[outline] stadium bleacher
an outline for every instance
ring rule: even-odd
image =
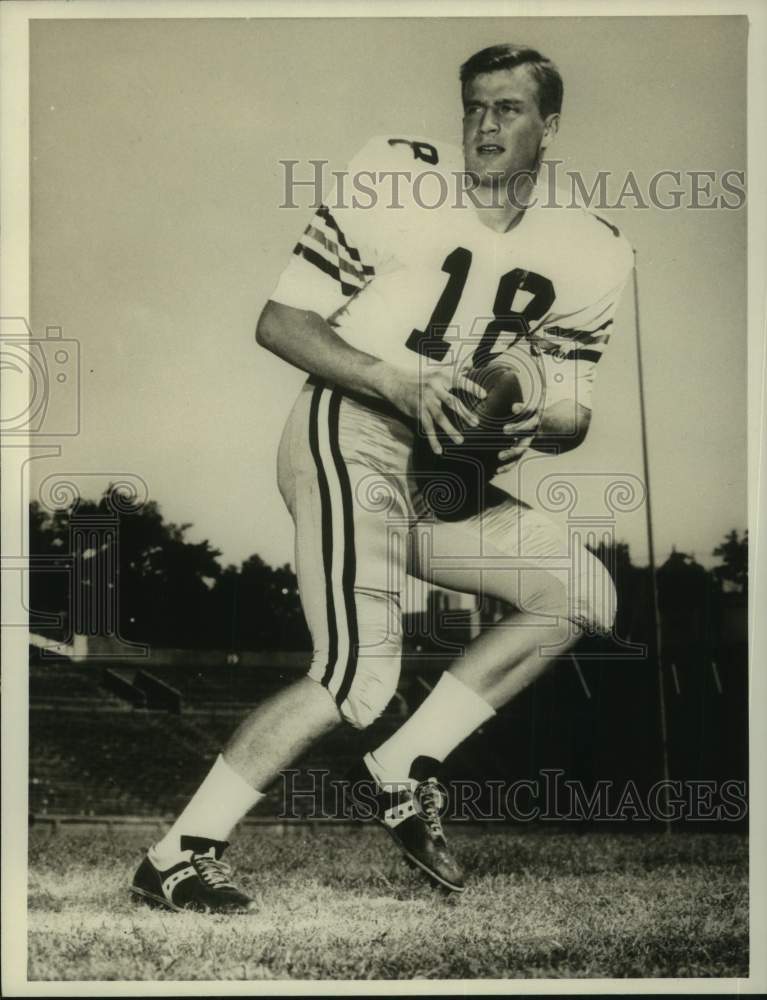
[[[29,809],[33,819],[55,816],[172,816],[186,803],[242,716],[253,706],[292,679],[287,668],[224,666],[186,668],[180,665],[145,668],[119,668],[110,663],[74,663],[63,659],[30,665],[30,764]],[[305,768],[325,769],[340,778],[362,748],[366,750],[371,732],[362,744],[362,734],[344,731],[331,735],[315,747],[296,783],[307,782]],[[164,688],[180,695],[180,713],[152,705],[151,692]],[[282,811],[282,785],[277,782],[260,812],[277,816]],[[398,724],[402,707],[396,699],[376,731],[389,732]],[[148,688],[141,682],[148,674],[154,683]],[[311,805],[305,800],[299,808],[308,809]],[[118,676],[119,685],[109,680]]]
[[[186,782],[198,780],[205,764],[206,746],[187,744],[177,726],[170,726],[164,714],[138,711],[130,712],[105,710],[101,707],[63,713],[33,707],[30,716],[30,729],[32,793],[30,807],[34,813],[59,812],[77,812],[85,815],[149,813],[156,812],[158,803],[173,798],[180,780],[182,793]],[[174,809],[176,801],[169,801],[159,813]],[[147,764],[153,760],[157,762],[155,769]]]
[[[241,719],[249,709],[300,674],[297,667],[264,657],[257,663],[227,663],[220,656],[212,663],[121,665],[113,660],[76,662],[36,657],[30,666],[30,817],[54,822],[61,817],[172,817],[184,806]],[[475,780],[479,774],[489,789],[491,781],[539,780],[543,769],[556,769],[588,786],[605,778],[619,788],[628,778],[646,790],[658,777],[657,693],[655,668],[639,662],[635,666],[584,657],[579,667],[568,661],[560,663],[451,754],[445,780]],[[747,689],[745,664],[733,662],[677,664],[667,683],[671,777],[712,780],[745,780],[747,773]],[[256,812],[261,819],[285,817],[285,786],[301,790],[321,781],[325,770],[329,780],[342,778],[356,757],[381,742],[426,696],[445,662],[405,658],[397,693],[375,725],[362,733],[344,726],[317,743],[288,775],[274,784]],[[289,815],[299,817],[312,812],[312,796],[297,795]],[[332,801],[324,814],[333,815]]]
[[[66,707],[81,703],[85,705],[96,703],[101,704],[110,703],[112,707],[119,708],[121,704],[120,700],[112,696],[102,685],[102,672],[88,667],[78,666],[63,658],[47,662],[34,662],[30,666],[29,690],[31,703],[60,707]]]

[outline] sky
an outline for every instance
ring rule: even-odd
[[[458,67],[472,52],[501,40],[525,41],[555,59],[566,82],[561,130],[549,154],[592,180],[601,169],[612,172],[614,193],[630,169],[644,191],[656,172],[746,170],[746,20],[741,17],[596,18],[80,20],[34,22],[31,31],[31,326],[37,338],[52,326],[80,344],[80,432],[63,440],[61,457],[33,461],[33,492],[51,474],[74,479],[89,496],[120,475],[140,476],[170,522],[191,523],[190,540],[206,539],[222,552],[221,563],[238,563],[255,552],[273,565],[293,560],[292,524],[276,489],[275,462],[281,428],[304,377],[254,343],[254,324],[312,211],[282,208],[281,159],[326,159],[337,170],[373,135],[411,134],[458,143],[461,136]],[[620,227],[637,251],[656,554],[663,560],[673,545],[711,565],[711,551],[729,529],[746,527],[746,211],[684,207],[674,211],[634,207],[630,198],[624,207],[599,212]],[[633,301],[629,287],[620,308],[612,340],[598,371],[591,429],[585,445],[563,457],[533,461],[516,487],[533,504],[541,478],[558,472],[577,483],[588,509],[599,514],[606,481],[642,474]],[[635,562],[647,560],[644,508],[615,515],[615,536],[629,543]]]

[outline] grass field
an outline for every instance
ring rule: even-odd
[[[461,897],[444,897],[406,868],[382,831],[371,829],[241,833],[229,853],[244,886],[261,901],[261,913],[247,918],[161,913],[131,903],[126,886],[148,840],[147,833],[63,828],[58,832],[33,828],[30,834],[29,883],[29,979],[177,980],[354,979],[576,977],[731,977],[748,975],[747,841],[743,836],[706,834],[632,835],[481,831],[453,832],[451,842],[470,874],[470,886]]]

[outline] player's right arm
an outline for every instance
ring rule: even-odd
[[[261,313],[256,330],[256,339],[259,344],[295,366],[326,381],[359,394],[368,395],[389,402],[405,415],[418,421],[436,452],[441,452],[436,429],[441,428],[458,444],[463,437],[444,413],[442,403],[446,404],[471,424],[477,420],[449,390],[453,384],[450,374],[442,370],[430,372],[424,376],[399,368],[353,347],[335,333],[329,323],[316,312],[269,300]],[[484,397],[484,390],[464,378],[462,387]]]

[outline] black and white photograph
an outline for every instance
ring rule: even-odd
[[[451,5],[96,3],[4,3],[1,353],[3,494],[3,994],[10,995],[254,995],[276,993],[760,992],[764,987],[764,698],[759,486],[764,449],[765,197],[747,183],[763,160],[765,10],[758,5],[487,4]]]

